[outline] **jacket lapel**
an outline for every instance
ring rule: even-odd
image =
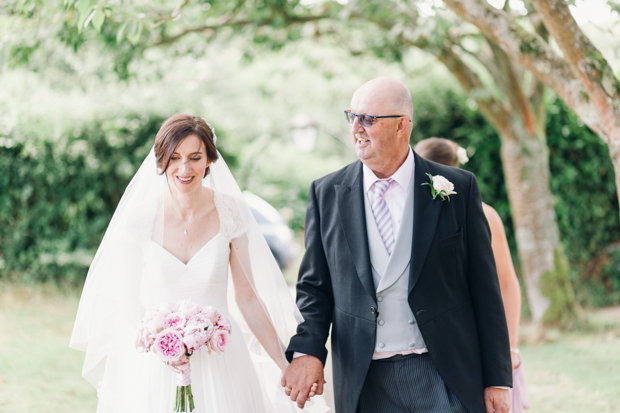
[[[345,178],[342,185],[334,185],[335,189],[339,216],[345,237],[359,278],[369,295],[376,301],[375,288],[371,270],[365,218],[362,163],[358,161]]]
[[[432,173],[429,162],[419,156],[414,152],[415,161],[414,180],[414,215],[413,230],[412,261],[409,284],[409,292],[410,294],[419,278],[420,273],[434,237],[442,205],[441,199],[437,199],[433,200],[430,189],[427,185],[421,185],[430,181],[426,173]]]

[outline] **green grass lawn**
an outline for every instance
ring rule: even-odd
[[[72,291],[60,291],[54,287],[0,284],[0,412],[52,413],[57,412],[94,412],[96,408],[96,392],[80,375],[84,354],[68,348],[69,340],[80,293]],[[549,332],[549,341],[538,344],[521,344],[524,357],[532,404],[531,413],[556,412],[571,413],[620,412],[620,309],[598,311],[590,316],[590,327],[569,333]]]
[[[83,353],[70,349],[68,346],[79,297],[77,292],[62,292],[57,289],[38,286],[12,286],[0,283],[0,412],[44,412],[48,413],[63,412],[96,412],[96,390],[80,376],[83,359]]]

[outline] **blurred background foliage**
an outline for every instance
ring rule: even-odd
[[[357,159],[341,141],[349,138],[342,110],[347,109],[352,93],[362,82],[381,74],[403,78],[412,92],[415,110],[412,143],[431,136],[451,138],[467,149],[472,159],[464,167],[477,175],[484,201],[496,208],[505,223],[510,245],[518,266],[516,246],[502,168],[499,136],[446,70],[432,58],[416,50],[379,60],[374,52],[352,56],[336,44],[303,39],[293,30],[278,43],[278,25],[269,26],[269,36],[253,32],[241,37],[223,34],[203,42],[190,35],[166,47],[135,46],[132,42],[116,43],[116,31],[81,31],[58,16],[47,16],[52,23],[64,27],[57,36],[47,36],[45,27],[27,19],[30,25],[0,29],[0,168],[0,278],[12,280],[49,281],[79,285],[86,276],[87,269],[122,192],[151,147],[162,121],[178,111],[204,116],[216,128],[219,149],[241,185],[274,204],[295,231],[302,231],[309,183]],[[563,244],[571,264],[571,277],[581,303],[598,306],[620,303],[620,222],[612,167],[605,145],[552,94],[547,95],[547,139],[550,150],[551,182]],[[300,113],[310,116],[318,126],[318,140],[315,151],[301,154],[292,141],[291,118]],[[88,36],[99,36],[104,42],[84,43]],[[15,13],[29,14],[28,9],[18,9],[20,2],[15,0]],[[0,26],[16,21],[0,15]],[[213,7],[226,7],[227,2],[213,2]]]

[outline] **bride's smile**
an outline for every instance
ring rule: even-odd
[[[204,177],[206,168],[211,164],[207,161],[206,151],[203,142],[195,135],[190,135],[179,143],[171,157],[166,172],[170,186],[183,193],[188,193],[193,191],[202,187],[202,178]]]

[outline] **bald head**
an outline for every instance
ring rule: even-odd
[[[380,178],[386,178],[395,173],[408,156],[410,148],[409,143],[412,126],[413,107],[409,90],[402,82],[390,77],[379,77],[364,84],[353,94],[350,111],[357,115],[367,115],[377,117],[371,123],[365,122],[366,126],[360,123],[359,118],[355,118],[350,126],[350,135],[358,158]]]
[[[399,114],[408,116],[411,120],[413,117],[413,106],[410,92],[406,85],[402,82],[396,79],[389,77],[379,77],[367,82],[357,89],[352,98],[352,106],[355,106],[355,102],[360,103],[373,102],[375,106],[379,106],[386,110],[393,112],[391,113],[382,113],[379,115],[386,115]]]

